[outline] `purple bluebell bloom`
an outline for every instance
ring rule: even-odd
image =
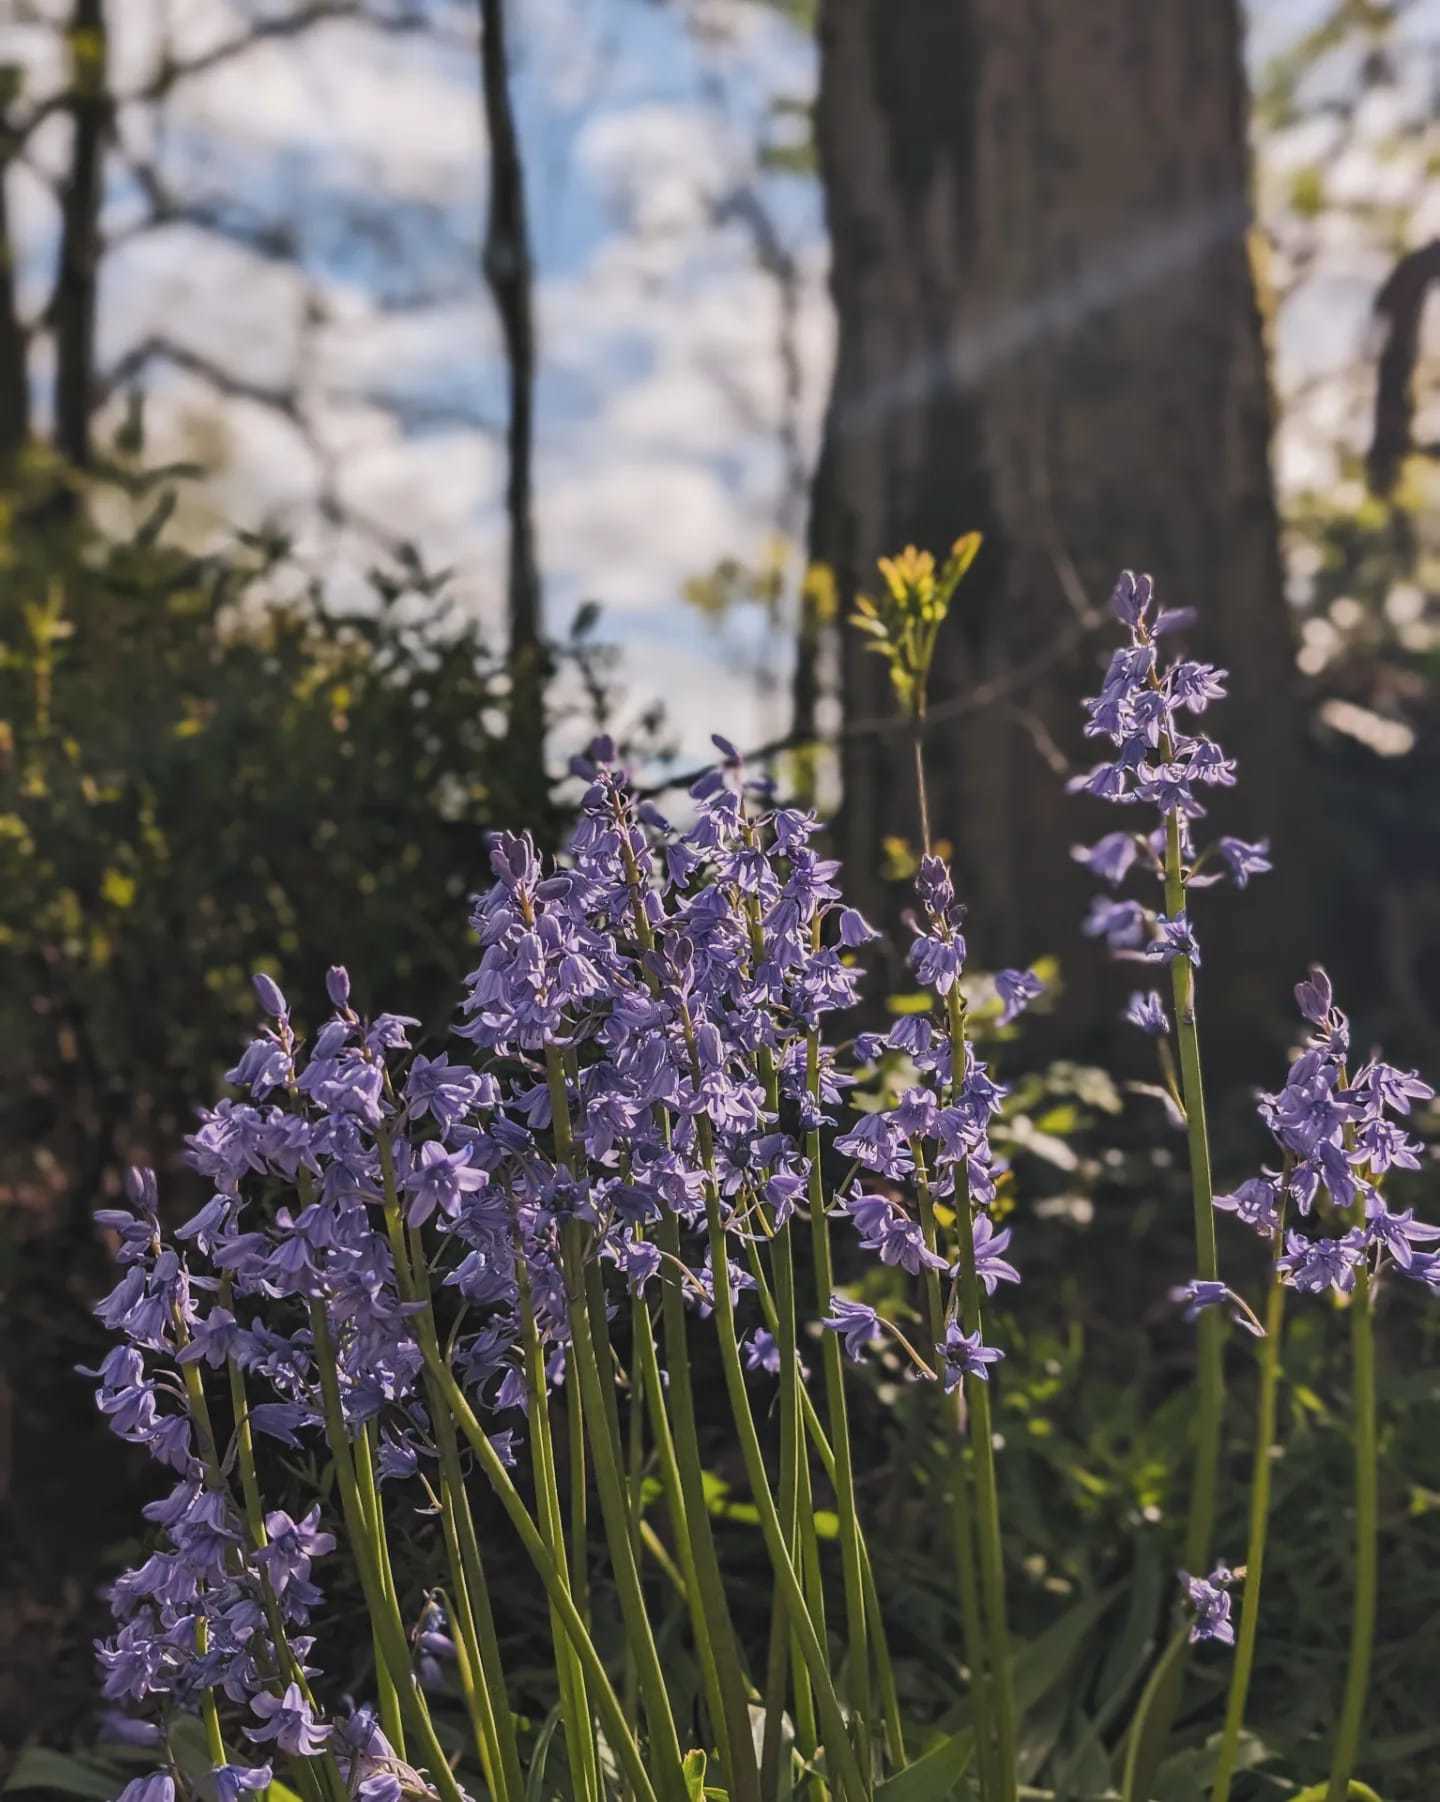
[[[1009,1024],[1023,1012],[1030,1002],[1045,992],[1045,984],[1030,971],[1007,969],[996,973],[995,984],[1003,1004],[999,1024]]]
[[[281,1751],[307,1757],[321,1750],[333,1731],[332,1727],[317,1722],[298,1685],[291,1682],[280,1697],[261,1692],[252,1698],[251,1707],[264,1723],[260,1728],[245,1728],[246,1736],[256,1742],[273,1741]]]
[[[989,1367],[1003,1359],[1003,1350],[983,1344],[980,1330],[967,1334],[955,1320],[948,1323],[941,1347],[942,1366],[941,1377],[943,1386],[947,1392],[954,1390],[967,1374],[989,1381]]]
[[[1156,990],[1136,992],[1131,995],[1124,1011],[1124,1019],[1150,1036],[1158,1038],[1166,1037],[1170,1029],[1170,1023],[1162,998]]]
[[[862,1362],[869,1345],[881,1336],[881,1324],[876,1310],[866,1304],[836,1293],[831,1295],[831,1312],[820,1320],[821,1327],[840,1333],[846,1354],[854,1362]]]
[[[1179,1574],[1179,1580],[1193,1614],[1189,1635],[1192,1644],[1210,1640],[1232,1647],[1236,1638],[1231,1616],[1232,1600],[1228,1587],[1235,1575],[1222,1565],[1205,1578],[1194,1577],[1183,1571]]]

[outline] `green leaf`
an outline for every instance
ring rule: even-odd
[[[1060,1680],[1113,1600],[1114,1591],[1106,1591],[1081,1601],[1042,1635],[1018,1649],[1012,1660],[1017,1717],[1022,1720]],[[919,1759],[875,1788],[875,1802],[947,1802],[974,1756],[974,1730],[965,1725],[936,1744]]]
[[[682,1770],[689,1802],[704,1802],[707,1761],[706,1753],[701,1749],[692,1749],[684,1755]]]
[[[4,1785],[4,1791],[43,1790],[62,1795],[96,1798],[105,1802],[114,1795],[121,1781],[113,1771],[90,1759],[31,1745],[21,1751]]]
[[[874,1793],[875,1802],[948,1802],[974,1755],[974,1734],[967,1728],[942,1740],[916,1761],[878,1785]]]
[[[1156,1772],[1151,1791],[1155,1802],[1206,1802],[1212,1787],[1223,1736],[1217,1734],[1210,1737],[1203,1746],[1189,1748],[1165,1759]],[[1238,1772],[1251,1769],[1271,1756],[1269,1748],[1253,1734],[1243,1732],[1239,1741],[1235,1767]]]
[[[1382,1802],[1382,1798],[1372,1788],[1360,1781],[1352,1778],[1348,1787],[1348,1802]],[[1328,1783],[1323,1782],[1308,1788],[1292,1798],[1292,1802],[1325,1802],[1328,1790]]]

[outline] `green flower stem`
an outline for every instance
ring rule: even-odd
[[[387,1601],[398,1613],[398,1600],[390,1560],[378,1490],[374,1476],[372,1451],[368,1424],[354,1441],[357,1486],[377,1555],[378,1572]],[[399,1697],[383,1655],[378,1626],[372,1621],[372,1635],[376,1680],[382,1727],[402,1758],[405,1741]],[[401,1738],[394,1740],[391,1731],[392,1723]]]
[[[631,1546],[627,1502],[621,1473],[616,1463],[605,1418],[605,1404],[588,1314],[583,1297],[584,1274],[580,1264],[584,1255],[579,1224],[571,1222],[565,1230],[565,1279],[570,1298],[571,1355],[579,1378],[594,1472],[610,1559],[629,1639],[636,1657],[649,1735],[650,1768],[662,1797],[685,1802],[687,1795],[682,1757],[668,1695]]]
[[[269,1543],[254,1454],[253,1433],[243,1372],[233,1357],[227,1360],[236,1450],[247,1529],[253,1549],[261,1550]],[[291,1650],[279,1604],[269,1579],[262,1570],[260,1577],[261,1600],[278,1668],[270,1683],[274,1693],[279,1694],[287,1682],[295,1682],[312,1708],[318,1706],[304,1669]],[[323,1788],[309,1761],[299,1766],[308,1802],[328,1792],[331,1802],[346,1802],[347,1790],[332,1753],[326,1750],[318,1761],[325,1780]],[[221,1305],[229,1305],[229,1287],[222,1285]],[[401,1741],[393,1741],[402,1758]]]
[[[253,1438],[242,1378],[233,1360],[229,1360],[231,1397],[235,1407],[235,1432],[247,1529],[256,1550],[268,1543],[253,1453]],[[209,1488],[228,1496],[231,1492],[224,1473],[203,1380],[198,1365],[188,1362],[179,1365],[189,1410],[199,1443]],[[289,1645],[279,1606],[268,1578],[261,1572],[261,1597],[277,1662],[281,1667],[271,1681],[277,1695],[287,1679],[298,1682],[307,1701],[314,1705],[315,1699],[302,1670]],[[344,1786],[332,1755],[326,1752],[319,1761],[326,1791],[335,1802],[343,1802]],[[221,1735],[214,1692],[207,1692],[201,1710],[212,1752]],[[178,1307],[171,1311],[177,1349],[184,1350],[190,1342],[189,1329]],[[322,1787],[311,1765],[302,1766],[307,1797],[322,1794]],[[220,1297],[221,1305],[229,1305],[228,1278]]]
[[[1008,1641],[1002,1537],[988,1380],[972,1373],[964,1381],[970,1411],[971,1439],[975,1463],[976,1521],[981,1580],[989,1635],[989,1657],[998,1759],[997,1802],[1016,1802],[1016,1750],[1013,1678]],[[961,1318],[967,1335],[982,1331],[982,1313],[975,1259],[973,1218],[964,1166],[956,1164],[955,1200],[960,1243]]]
[[[1122,1802],[1147,1802],[1150,1792],[1148,1777],[1142,1780],[1142,1765],[1159,1761],[1153,1750],[1155,1735],[1151,1724],[1165,1691],[1175,1682],[1182,1668],[1188,1645],[1188,1625],[1181,1625],[1174,1633],[1147,1681],[1139,1701],[1127,1735],[1125,1760],[1122,1781]]]
[[[224,1742],[213,1688],[208,1688],[202,1693],[201,1710],[208,1751],[213,1764],[218,1767],[229,1762]],[[203,1614],[195,1620],[194,1641],[197,1654],[203,1658],[208,1649],[208,1627]]]
[[[573,1607],[572,1578],[565,1549],[565,1537],[554,1461],[548,1379],[543,1350],[537,1332],[525,1258],[517,1245],[516,1266],[529,1403],[529,1437],[539,1530],[552,1561],[556,1584],[564,1589],[565,1601]],[[598,1802],[601,1794],[597,1752],[594,1741],[583,1666],[577,1649],[565,1633],[561,1606],[553,1589],[550,1598],[550,1622],[559,1684],[562,1722],[571,1767],[582,1802]]]
[[[895,1678],[871,1560],[863,1531],[857,1530],[864,1614],[881,1689],[887,1746],[894,1763],[904,1764],[904,1736]],[[801,1419],[828,1481],[838,1493],[837,1464],[828,1435],[805,1385],[799,1391]],[[762,1265],[752,1245],[747,1248],[749,1265],[755,1278],[757,1298],[769,1330],[775,1333],[776,1307]]]
[[[734,1802],[761,1802],[762,1795],[749,1715],[749,1692],[725,1583],[716,1550],[706,1493],[689,1352],[681,1244],[676,1216],[664,1202],[657,1234],[664,1257],[661,1307],[668,1382],[663,1392],[664,1409],[673,1430],[680,1494],[700,1601],[722,1691],[726,1736],[730,1751],[728,1771]]]
[[[870,1793],[850,1743],[842,1710],[830,1674],[827,1656],[809,1614],[769,1485],[762,1449],[755,1427],[736,1337],[726,1234],[715,1180],[708,1120],[702,1115],[698,1121],[706,1167],[711,1173],[706,1183],[706,1209],[714,1293],[714,1314],[730,1404],[762,1532],[783,1603],[790,1613],[795,1637],[814,1686],[825,1737],[827,1756],[845,1793],[856,1802],[864,1802]]]
[[[675,1802],[686,1802],[689,1794],[671,1706],[631,1545],[628,1510],[622,1476],[613,1382],[607,1399],[586,1299],[585,1240],[581,1222],[571,1220],[563,1229],[563,1262],[571,1339],[571,1361],[577,1374],[608,1549],[627,1633],[637,1660],[650,1741],[650,1755],[661,1794]],[[546,1058],[556,1152],[561,1162],[576,1168],[567,1088],[560,1052],[550,1046]]]
[[[713,1624],[721,1619],[710,1611],[705,1581],[696,1558],[696,1540],[688,1515],[683,1482],[648,1308],[637,1299],[635,1314],[635,1341],[638,1380],[650,1417],[660,1475],[702,1671],[707,1702],[720,1755],[721,1767],[732,1794],[738,1796],[748,1779],[750,1802],[759,1802],[759,1790],[754,1790],[755,1772],[753,1741],[748,1730],[748,1704],[743,1676],[737,1661],[729,1672],[722,1675]],[[738,1750],[731,1732],[731,1720],[746,1722],[746,1735]]]
[[[370,1619],[380,1629],[381,1649],[421,1756],[426,1760],[431,1779],[444,1802],[463,1802],[463,1797],[433,1727],[426,1702],[414,1679],[403,1623],[386,1596],[357,1484],[339,1391],[335,1353],[323,1302],[315,1298],[310,1304],[310,1320],[322,1396],[327,1440],[340,1491],[347,1536],[353,1551]]]
[[[1205,1309],[1197,1324],[1197,1399],[1193,1464],[1183,1555],[1185,1568],[1200,1575],[1210,1568],[1218,1484],[1224,1400],[1224,1340],[1226,1324],[1222,1309]],[[1172,960],[1171,974],[1181,1089],[1185,1113],[1192,1194],[1196,1273],[1201,1280],[1219,1280],[1207,1118],[1197,1026],[1194,968],[1183,955]],[[1144,1735],[1131,1741],[1136,1789],[1126,1791],[1126,1798],[1146,1796],[1179,1708],[1183,1688],[1186,1641],[1182,1638],[1179,1651],[1164,1662],[1162,1682],[1153,1695]],[[1185,911],[1186,899],[1178,813],[1167,813],[1164,879],[1166,911],[1171,919]]]
[[[472,1687],[465,1693],[478,1741],[488,1749],[482,1755],[495,1802],[519,1802],[524,1784],[498,1638],[459,1455],[455,1426],[441,1391],[427,1365],[426,1380],[427,1395],[440,1461],[442,1516],[452,1574],[457,1628],[466,1648]],[[409,1230],[409,1291],[423,1306],[418,1325],[424,1341],[439,1352],[426,1259],[418,1229]]]
[[[815,1530],[813,1493],[808,1459],[802,1442],[797,1468],[796,1510],[800,1573],[804,1592],[817,1635],[822,1646],[828,1646],[825,1595],[818,1536]],[[808,1681],[801,1687],[803,1671],[799,1653],[796,1647],[792,1652],[792,1661],[795,1667],[797,1746],[803,1756],[809,1756],[807,1748],[818,1745],[820,1737],[816,1723],[813,1695]],[[830,1793],[828,1785],[812,1779],[804,1788],[815,1802],[825,1802]],[[858,1723],[852,1723],[852,1744],[859,1738]],[[869,1775],[867,1754],[860,1767]]]
[[[706,1496],[689,1355],[682,1252],[678,1221],[664,1200],[657,1235],[664,1258],[662,1274],[662,1317],[668,1381],[662,1389],[657,1379],[651,1384],[658,1437],[663,1416],[666,1436],[673,1434],[677,1488],[668,1492],[672,1519],[684,1518],[699,1607],[693,1618],[704,1624],[696,1639],[712,1647],[728,1757],[724,1763],[733,1802],[762,1802],[741,1653],[715,1546]],[[643,950],[654,949],[654,935],[643,904],[645,884],[632,846],[628,821],[616,797],[617,821],[635,934]],[[672,1132],[668,1110],[656,1107],[667,1146]],[[659,993],[657,977],[647,970],[646,979],[653,995]]]
[[[799,1407],[800,1386],[794,1256],[789,1222],[773,1225],[761,1201],[768,1241],[776,1312],[774,1336],[780,1360],[780,1516],[787,1530],[792,1559],[799,1570],[819,1572],[819,1557],[810,1492],[808,1460]],[[792,1673],[797,1748],[803,1758],[810,1759],[818,1739],[813,1693],[798,1645],[792,1645],[788,1662]],[[769,1047],[761,1046],[755,1059],[770,1113],[779,1120],[778,1079]],[[817,1581],[808,1585],[812,1620],[824,1645],[823,1591]],[[752,956],[758,963],[764,948],[758,906],[749,907]],[[771,1725],[769,1710],[774,1698],[767,1693],[767,1740]],[[776,1609],[777,1623],[784,1611]]]
[[[1266,1300],[1265,1338],[1260,1341],[1256,1425],[1250,1496],[1250,1515],[1240,1622],[1211,1802],[1228,1802],[1245,1714],[1256,1643],[1269,1512],[1286,1289],[1278,1273],[1271,1276]],[[1277,1258],[1283,1250],[1283,1223],[1277,1223],[1271,1253]]]
[[[1345,1688],[1328,1783],[1327,1802],[1346,1802],[1368,1699],[1378,1588],[1378,1481],[1373,1319],[1370,1272],[1362,1265],[1351,1300],[1352,1358],[1354,1394],[1355,1578],[1350,1649]]]
[[[501,1654],[460,1461],[455,1426],[428,1364],[425,1377],[428,1408],[439,1455],[442,1526],[450,1565],[457,1641],[464,1644],[469,1681],[461,1686],[494,1802],[519,1802],[524,1786]],[[422,1342],[439,1350],[427,1259],[419,1231],[404,1226],[390,1142],[383,1134],[379,1140],[384,1196],[384,1218],[399,1290],[404,1301],[422,1305],[415,1324]]]
[[[1176,957],[1170,964],[1191,1176],[1197,1277],[1208,1282],[1218,1280],[1218,1262],[1208,1130],[1196,1015],[1194,968],[1186,957]],[[1204,1310],[1197,1325],[1199,1395],[1196,1428],[1196,1449],[1185,1544],[1186,1568],[1201,1574],[1209,1567],[1215,1515],[1224,1392],[1223,1353],[1224,1315],[1218,1308]],[[1174,919],[1186,906],[1178,813],[1166,815],[1165,889],[1167,913]]]
[[[567,1385],[564,1410],[567,1432],[567,1484],[570,1509],[570,1566],[576,1606],[588,1628],[592,1622],[589,1593],[589,1493],[585,1439],[584,1403],[577,1384]]]
[[[821,1334],[821,1362],[833,1454],[829,1473],[835,1493],[841,1555],[848,1654],[848,1695],[863,1760],[868,1766],[871,1725],[870,1650],[865,1609],[861,1534],[856,1500],[841,1347],[838,1334],[827,1332]],[[829,1313],[834,1277],[822,1168],[819,1130],[808,1135],[809,1187],[812,1256],[817,1304],[821,1313]],[[806,1063],[807,1087],[814,1102],[819,1100],[818,1034],[812,1030],[807,1036]],[[890,1748],[896,1762],[904,1761],[902,1736]]]
[[[638,1802],[658,1802],[644,1760],[609,1677],[571,1597],[567,1580],[515,1487],[504,1464],[480,1424],[453,1374],[433,1347],[422,1344],[422,1350],[441,1387],[453,1419],[472,1448],[547,1591],[566,1638],[582,1668],[612,1751],[621,1765]]]
[[[945,1452],[950,1521],[966,1662],[969,1666],[975,1718],[977,1758],[983,1802],[990,1802],[999,1793],[998,1751],[990,1719],[994,1711],[990,1690],[986,1636],[981,1606],[974,1513],[969,1473],[964,1454],[966,1434],[962,1391],[956,1398],[953,1438],[947,1441]],[[933,1253],[937,1250],[936,1220],[923,1149],[918,1138],[911,1141],[919,1216],[925,1247]],[[946,1312],[937,1270],[925,1269],[922,1284],[935,1364],[939,1368],[945,1330]]]
[[[862,1533],[858,1540],[864,1612],[880,1684],[887,1744],[892,1761],[898,1765],[905,1764],[904,1736],[896,1684],[885,1627],[867,1543]],[[802,1416],[822,1467],[833,1486],[837,1486],[837,1463],[821,1422],[807,1391],[802,1387],[801,1397]]]
[[[646,1469],[645,1426],[646,1402],[645,1379],[640,1350],[642,1335],[649,1319],[644,1302],[639,1296],[631,1297],[631,1329],[632,1363],[627,1421],[628,1430],[626,1483],[632,1556],[638,1567],[643,1555],[644,1498],[643,1489]],[[627,1716],[633,1719],[638,1702],[638,1672],[631,1647],[626,1643],[621,1692]],[[698,1648],[708,1703],[713,1704],[713,1655],[708,1646]],[[676,1532],[676,1542],[683,1563],[686,1553],[682,1523]],[[721,1718],[716,1712],[714,1729],[717,1739],[722,1737]],[[694,1596],[693,1585],[686,1584],[687,1605]]]

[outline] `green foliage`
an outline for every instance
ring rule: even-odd
[[[130,517],[125,533],[104,536],[42,476],[0,512],[0,956],[3,960],[5,1182],[22,1201],[41,1208],[67,1189],[87,1208],[105,1165],[134,1149],[174,1147],[193,1107],[240,1042],[251,1014],[250,971],[267,967],[312,1015],[328,963],[348,963],[368,1006],[403,996],[439,1031],[467,957],[464,898],[486,876],[485,830],[523,821],[545,838],[559,823],[544,773],[506,761],[509,698],[505,668],[446,597],[446,581],[409,552],[371,576],[373,600],[340,610],[298,573],[283,539],[247,535],[221,552],[197,555],[166,533],[174,486],[122,471],[106,492]],[[582,657],[594,687],[603,673],[583,644],[563,654]]]
[[[878,564],[886,586],[879,600],[857,594],[851,623],[871,640],[867,648],[886,659],[893,688],[903,711],[915,718],[923,717],[927,684],[938,635],[956,590],[981,548],[981,535],[974,531],[957,540],[944,564],[937,570],[933,555],[910,546],[894,558],[882,558]]]

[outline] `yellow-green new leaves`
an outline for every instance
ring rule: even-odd
[[[881,559],[878,566],[886,586],[878,601],[864,594],[857,595],[851,623],[871,638],[869,649],[886,658],[893,687],[904,710],[916,719],[924,716],[926,689],[939,631],[954,594],[981,547],[981,534],[972,531],[956,541],[945,563],[937,569],[934,556],[908,545],[897,557]]]

